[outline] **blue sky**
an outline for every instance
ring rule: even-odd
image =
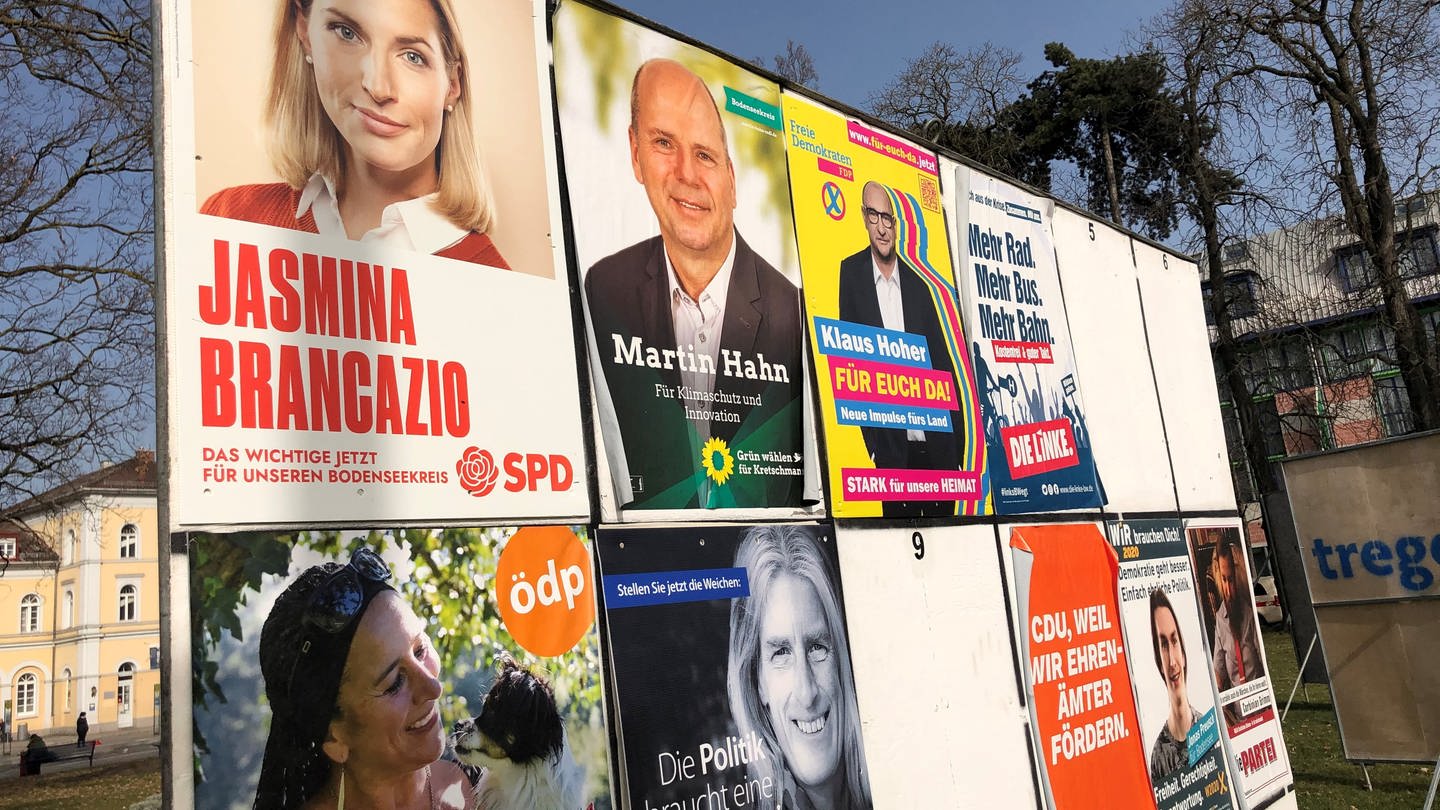
[[[1047,67],[1043,54],[1044,43],[1061,40],[1079,56],[1103,58],[1128,50],[1126,35],[1165,9],[1167,4],[1154,0],[1105,0],[1091,3],[1021,0],[993,4],[911,0],[732,0],[724,3],[687,0],[617,0],[619,6],[746,60],[759,56],[767,61],[784,50],[788,38],[804,44],[815,59],[822,94],[862,109],[869,94],[883,86],[931,43],[939,39],[965,51],[989,41],[1018,51],[1026,58],[1021,71],[1027,81]]]

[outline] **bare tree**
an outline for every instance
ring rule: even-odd
[[[774,56],[772,65],[767,65],[764,59],[759,57],[752,59],[751,63],[763,68],[773,68],[774,72],[789,81],[797,84],[815,88],[819,88],[819,76],[813,58],[804,45],[788,39],[785,52]]]
[[[1255,493],[1242,491],[1242,500],[1256,500],[1279,487],[1269,458],[1367,440],[1407,429],[1411,402],[1402,414],[1394,409],[1415,387],[1395,388],[1387,373],[1399,367],[1395,323],[1369,246],[1352,214],[1374,208],[1362,200],[1386,169],[1393,220],[1367,225],[1394,236],[1403,305],[1414,296],[1440,294],[1440,280],[1426,274],[1421,247],[1429,248],[1425,227],[1436,221],[1420,192],[1433,185],[1436,83],[1433,60],[1433,3],[1410,3],[1401,19],[1388,19],[1398,9],[1353,3],[1336,13],[1328,3],[1239,3],[1234,0],[1179,0],[1149,28],[1148,37],[1166,54],[1174,89],[1184,111],[1186,135],[1179,171],[1192,245],[1202,256],[1202,277],[1208,280],[1215,360],[1222,398],[1230,401],[1239,430],[1229,429],[1254,476]],[[1276,41],[1278,15],[1290,15],[1288,47]],[[1380,135],[1381,149],[1367,156],[1362,146],[1367,128]],[[1346,118],[1357,104],[1371,120],[1358,126]],[[1372,66],[1360,70],[1354,55],[1369,50]],[[1335,97],[1354,90],[1359,96],[1337,104]],[[1346,205],[1358,190],[1362,204]]]
[[[1017,72],[1023,57],[1015,51],[988,43],[962,53],[953,46],[937,41],[908,63],[892,81],[869,97],[866,105],[876,116],[1008,175],[1043,189],[1051,188],[1051,164],[1044,151],[1031,142],[1032,124],[1026,117],[1027,109],[1017,104],[1026,86]]]
[[[788,39],[785,53],[777,55],[774,59],[775,72],[787,79],[801,85],[818,88],[820,78],[812,57],[804,45]]]
[[[0,0],[0,126],[6,135],[0,139],[0,505],[31,494],[100,461],[128,457],[153,413],[154,352],[151,121],[150,3],[145,0]]]
[[[1210,0],[1182,0],[1148,25],[1149,46],[1162,55],[1179,114],[1181,131],[1175,169],[1180,187],[1179,201],[1193,232],[1190,243],[1199,249],[1202,276],[1209,284],[1208,318],[1214,326],[1214,359],[1222,398],[1231,402],[1238,425],[1243,453],[1259,494],[1276,491],[1277,483],[1264,439],[1263,416],[1242,362],[1242,345],[1237,334],[1240,321],[1254,309],[1234,291],[1224,259],[1226,242],[1245,234],[1247,206],[1258,199],[1246,182],[1248,175],[1262,171],[1264,156],[1231,148],[1224,132],[1239,131],[1251,147],[1262,139],[1256,122],[1248,113],[1247,85],[1236,82],[1235,66],[1226,50],[1217,46],[1225,31],[1212,12]],[[1232,218],[1239,211],[1239,224]]]
[[[1396,197],[1424,190],[1437,167],[1436,142],[1440,117],[1440,22],[1436,12],[1440,0],[1221,0],[1214,9],[1232,31],[1232,41],[1220,44],[1237,55],[1241,72],[1263,80],[1274,108],[1295,135],[1292,146],[1326,182],[1316,210],[1323,210],[1338,198],[1343,224],[1360,244],[1373,272],[1373,296],[1393,334],[1395,361],[1405,385],[1416,428],[1440,428],[1440,360],[1417,312],[1397,236],[1404,222],[1397,214]],[[1354,290],[1361,305],[1368,289]]]
[[[936,41],[915,58],[889,83],[869,97],[866,105],[872,113],[886,121],[911,131],[921,132],[936,125],[964,123],[977,126],[993,124],[1003,109],[1020,95],[1025,88],[1018,69],[1023,60],[1018,52],[987,42],[977,48],[961,53],[953,45]]]

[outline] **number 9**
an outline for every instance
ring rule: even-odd
[[[923,559],[925,555],[925,544],[923,536],[918,530],[912,533],[912,546],[915,550],[914,555],[917,560]]]

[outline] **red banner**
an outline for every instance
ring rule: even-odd
[[[1065,418],[1001,428],[1001,433],[1011,477],[1017,479],[1077,465],[1079,461],[1070,421]]]

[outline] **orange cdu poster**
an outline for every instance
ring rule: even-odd
[[[1016,598],[1022,623],[1027,684],[1031,699],[1030,708],[1050,805],[1058,810],[1155,807],[1147,772],[1119,619],[1116,591],[1118,564],[1113,551],[1095,524],[1012,527],[1010,543],[1015,565]]]

